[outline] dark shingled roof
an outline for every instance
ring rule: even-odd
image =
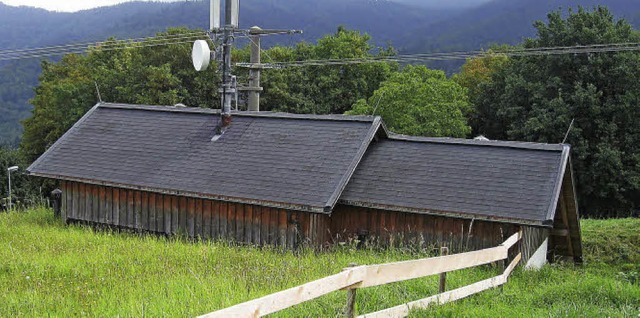
[[[100,103],[93,108],[28,169],[32,175],[180,195],[201,197],[306,211],[330,213],[339,199],[344,204],[391,210],[500,221],[541,226],[551,226],[568,158],[569,146],[527,143],[399,136],[387,133],[378,117],[329,115],[325,116],[243,112],[234,114],[232,125],[218,141],[210,141],[220,117],[218,111],[195,108],[110,104]],[[381,138],[372,143],[376,135]]]
[[[31,175],[187,195],[317,212],[330,212],[381,124],[378,117],[312,116],[265,113],[244,113],[234,115],[232,125],[218,141],[211,141],[219,116],[217,111],[192,108],[98,104],[89,112],[28,169]]]
[[[341,203],[410,212],[425,213],[491,220],[513,221],[526,224],[548,226],[552,224],[563,174],[567,161],[569,146],[511,142],[483,141],[441,138],[393,136],[371,144],[366,154],[341,197]]]

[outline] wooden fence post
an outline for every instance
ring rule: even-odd
[[[356,296],[357,288],[352,288],[354,289],[348,289],[347,292],[347,300],[345,312],[345,316],[348,318],[355,318],[356,313],[355,310]],[[345,270],[358,266],[354,263],[351,263]]]
[[[439,287],[439,293],[442,293],[446,291],[446,272],[444,272],[440,274]],[[448,247],[441,247],[440,250],[440,255],[442,256],[446,256],[449,254],[449,250]]]

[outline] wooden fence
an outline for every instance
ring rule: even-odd
[[[518,232],[496,247],[464,253],[414,260],[382,264],[351,267],[346,269],[340,273],[250,301],[211,313],[199,316],[208,318],[221,317],[261,317],[302,303],[339,290],[345,290],[349,291],[345,315],[349,317],[354,317],[355,294],[357,289],[381,285],[425,277],[478,266],[508,259],[509,249],[521,240],[522,233]],[[408,315],[410,310],[414,309],[425,308],[435,303],[442,304],[464,298],[482,291],[499,286],[506,283],[511,273],[522,257],[519,252],[506,268],[502,274],[470,285],[380,311],[363,315],[358,317],[403,317]]]

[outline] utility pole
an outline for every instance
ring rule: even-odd
[[[254,26],[249,30],[251,45],[251,51],[250,62],[252,66],[249,71],[249,87],[245,89],[248,91],[248,111],[260,111],[260,92],[262,91],[262,87],[260,87],[260,82],[261,70],[260,66],[261,62],[261,39],[260,34],[261,28]]]
[[[250,69],[249,70],[249,86],[239,88],[239,90],[248,91],[248,111],[260,111],[260,94],[264,89],[260,86],[261,74],[261,70],[272,67],[261,64],[261,37],[265,35],[284,34],[302,34],[302,30],[263,29],[257,26],[255,26],[249,29],[248,33],[250,41],[251,52],[250,59],[250,63],[237,63],[236,66]]]

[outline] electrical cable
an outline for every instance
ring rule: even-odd
[[[14,60],[32,58],[48,57],[73,53],[84,53],[92,49],[97,49],[101,51],[107,51],[143,47],[147,47],[176,44],[188,43],[198,39],[209,39],[204,32],[199,33],[179,34],[144,38],[96,42],[50,47],[23,49],[25,50],[6,50],[0,51],[0,61]]]
[[[364,58],[342,59],[324,59],[295,61],[275,62],[266,50],[260,49],[272,63],[262,65],[273,68],[342,65],[384,62],[394,62],[403,63],[456,60],[487,56],[501,56],[516,57],[598,53],[636,51],[640,50],[640,43],[634,42],[627,43],[615,43],[533,48],[514,48],[506,50],[497,50],[483,51],[479,50],[412,54],[389,56],[377,56]],[[97,42],[88,42],[35,48],[0,50],[0,61],[17,60],[21,59],[49,57],[73,53],[84,53],[92,49],[96,49],[100,51],[108,51],[124,49],[188,43],[198,39],[210,39],[208,31],[198,31],[178,34],[169,34],[152,37],[148,37]],[[245,67],[252,63],[236,63],[236,66]],[[241,35],[241,37],[247,37],[253,41],[249,35]],[[280,32],[286,34],[290,32]]]
[[[71,47],[79,47],[96,46],[115,43],[122,43],[139,42],[147,40],[180,37],[190,35],[205,35],[208,33],[200,31],[201,32],[192,32],[176,34],[170,34],[148,37],[125,39],[118,40],[118,39],[95,42],[69,43],[69,44],[52,46],[44,47],[30,48],[18,49],[4,50],[0,50],[0,54],[16,53],[45,50],[56,49]]]
[[[583,45],[556,47],[525,48],[497,51],[478,51],[456,52],[430,53],[414,54],[390,56],[379,56],[363,58],[347,59],[336,59],[310,60],[283,62],[264,65],[273,68],[313,66],[344,65],[383,62],[417,62],[424,61],[455,60],[486,56],[509,56],[513,57],[554,55],[614,52],[636,51],[640,49],[640,43],[619,43],[617,44],[605,44]],[[249,66],[251,63],[237,63],[236,66]]]

